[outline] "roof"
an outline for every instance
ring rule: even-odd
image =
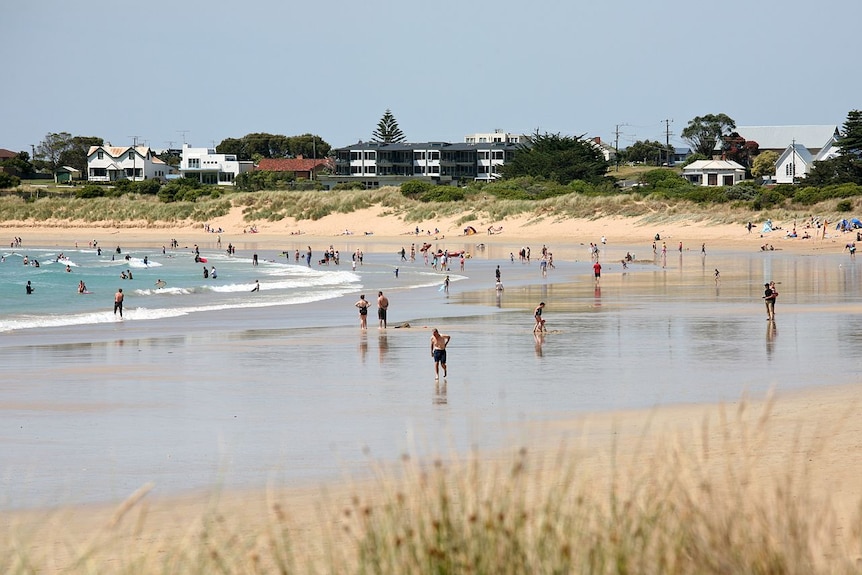
[[[795,141],[802,144],[809,149],[819,150],[832,137],[838,134],[838,125],[791,125],[789,126],[738,126],[735,131],[748,141],[757,142],[761,150],[767,149],[782,150]]]
[[[509,149],[513,150],[523,147],[523,144],[508,142],[496,142],[476,143],[476,144],[461,142],[453,143],[436,141],[412,143],[405,142],[393,143],[367,142],[360,141],[354,144],[332,150],[336,152],[341,151],[376,150],[385,151],[401,151],[444,150],[461,151],[499,149]]]
[[[0,160],[10,159],[16,157],[18,154],[14,152],[7,149],[4,149],[0,148]]]
[[[328,159],[290,158],[265,158],[260,160],[256,169],[263,171],[309,172],[321,167],[327,167],[330,163]]]
[[[130,150],[135,149],[140,156],[146,157],[150,147],[144,146],[138,146],[134,148],[127,146],[123,147],[107,146],[91,146],[88,151],[88,157],[96,152],[96,151],[101,150],[105,151],[108,155],[114,158],[117,158],[122,156]]]
[[[71,166],[61,166],[56,169],[56,172],[58,172],[79,173],[81,171]]]
[[[684,168],[683,171],[702,171],[725,170],[745,170],[745,168],[737,162],[728,160],[698,160],[693,162]]]
[[[789,156],[795,152],[796,157],[802,162],[810,165],[813,160],[813,156],[805,146],[800,143],[787,145],[787,147],[776,162],[776,165],[783,164]]]

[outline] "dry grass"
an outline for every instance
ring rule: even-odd
[[[19,525],[0,542],[0,570],[4,573],[254,573],[454,573],[503,574],[566,573],[701,574],[751,573],[774,574],[860,573],[856,558],[862,542],[858,529],[839,530],[828,495],[814,489],[805,462],[828,449],[829,428],[789,440],[770,434],[770,405],[761,414],[748,414],[744,406],[713,424],[704,421],[700,437],[679,433],[668,435],[641,429],[641,438],[596,449],[594,445],[563,446],[557,451],[519,452],[492,460],[477,454],[465,462],[418,462],[406,457],[396,465],[377,468],[374,482],[357,485],[342,497],[319,497],[313,526],[290,519],[279,496],[270,495],[261,514],[250,521],[223,511],[216,500],[200,517],[190,518],[182,536],[158,535],[146,529],[147,511],[142,492],[132,496],[101,526],[88,532],[62,532],[61,522],[56,522],[53,546],[35,539],[37,530]]]
[[[537,221],[581,218],[590,220],[612,216],[640,218],[650,224],[670,223],[684,219],[719,224],[757,222],[770,218],[777,222],[801,221],[815,214],[834,222],[843,215],[836,211],[837,199],[795,211],[785,207],[759,212],[730,204],[700,205],[686,201],[668,201],[632,194],[592,197],[574,193],[537,201],[500,199],[479,192],[462,202],[422,202],[404,197],[396,187],[385,187],[378,190],[312,191],[267,191],[247,193],[228,193],[219,198],[201,198],[196,201],[163,203],[153,196],[127,195],[116,198],[82,199],[52,196],[27,201],[16,195],[0,196],[0,222],[37,222],[43,225],[66,226],[71,222],[108,227],[168,228],[202,223],[227,214],[234,207],[242,208],[244,220],[249,223],[294,218],[299,221],[318,220],[333,213],[348,213],[374,206],[382,206],[384,215],[395,215],[408,223],[430,221],[440,218],[455,218],[456,225],[474,221],[503,221],[508,218],[523,217]]]

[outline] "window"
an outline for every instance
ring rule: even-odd
[[[366,151],[365,154],[365,159],[368,160],[376,160],[376,151]]]
[[[430,152],[429,153],[429,159],[433,161],[434,160],[439,160],[440,158],[440,152],[438,151],[432,151]]]
[[[414,151],[413,154],[413,160],[416,161],[424,161],[426,158],[426,153],[423,151]]]
[[[105,168],[90,168],[89,173],[90,177],[106,177],[107,175],[107,169]]]
[[[489,173],[489,166],[485,165],[481,165],[479,166],[478,167],[478,173],[485,174]]]
[[[199,169],[200,167],[200,159],[198,158],[189,158],[188,163],[189,170],[190,169]]]
[[[350,152],[350,157],[351,161],[360,161],[362,158],[362,152],[357,151],[354,151]]]
[[[102,151],[98,151],[97,154],[97,159],[101,160],[104,159],[104,152]]]
[[[490,158],[490,152],[486,151],[481,151],[477,153],[477,156],[479,160],[489,160]]]
[[[421,165],[415,165],[414,168],[414,174],[424,174],[424,167]]]
[[[789,163],[785,165],[785,175],[790,176],[795,176],[795,165],[790,163]]]
[[[501,150],[497,150],[492,152],[492,159],[495,160],[503,160],[504,158],[504,152]]]
[[[362,167],[360,166],[351,166],[351,174],[361,174]]]
[[[707,175],[707,180],[708,178],[707,184],[710,186],[717,186],[718,184],[718,174],[714,173],[711,173]]]
[[[128,159],[133,160],[135,156],[134,152],[132,151],[130,151],[128,155]]]
[[[440,172],[440,167],[435,165],[433,166],[429,166],[430,173],[435,174],[439,174]]]
[[[230,183],[234,182],[234,173],[230,172],[219,172],[219,182]]]
[[[365,173],[368,174],[375,174],[376,172],[376,166],[374,165],[369,165],[365,166]]]

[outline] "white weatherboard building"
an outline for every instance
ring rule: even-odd
[[[253,161],[239,161],[235,154],[218,154],[213,148],[192,148],[187,144],[183,144],[181,161],[179,171],[182,176],[188,178],[197,178],[202,184],[225,185],[234,185],[235,179],[239,174],[253,170]]]
[[[142,181],[149,179],[157,179],[164,182],[170,170],[169,166],[156,156],[148,146],[127,147],[101,146],[93,146],[89,149],[87,163],[88,167],[87,180],[94,182],[111,182],[122,180]]]
[[[684,168],[682,176],[694,185],[703,186],[732,186],[744,180],[745,178],[745,168],[736,162],[725,160],[698,160],[693,162]]]

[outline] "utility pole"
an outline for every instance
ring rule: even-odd
[[[134,135],[136,136],[127,136],[133,139],[132,156],[133,162],[132,181],[136,181],[136,167],[137,145],[137,141],[140,136]]]
[[[188,130],[177,130],[178,133],[182,134],[182,140],[183,144],[186,144],[186,134],[190,131]]]
[[[615,141],[614,145],[615,151],[615,169],[618,173],[619,169],[619,145],[618,147],[619,142],[620,130],[621,125],[617,124],[615,127]]]
[[[669,168],[671,164],[670,149],[669,139],[671,134],[670,132],[669,125],[674,121],[671,119],[665,119],[664,121],[666,125],[666,144],[667,164]]]

